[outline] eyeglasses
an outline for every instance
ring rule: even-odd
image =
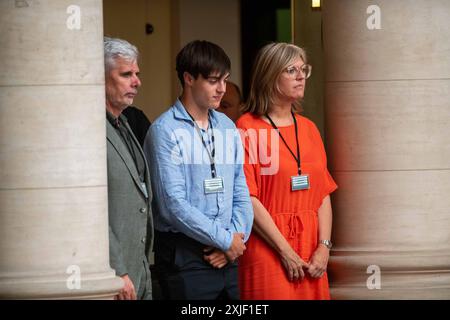
[[[301,72],[305,79],[308,79],[311,75],[312,70],[312,66],[308,64],[304,64],[299,68],[295,66],[292,66],[285,69],[285,71],[289,77],[293,79],[297,79],[299,76]]]

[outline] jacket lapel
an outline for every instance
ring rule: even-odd
[[[127,148],[123,143],[122,139],[114,128],[109,121],[106,121],[107,125],[107,139],[115,149],[124,162],[127,168],[135,183],[141,192],[145,195],[145,193],[141,185],[139,175],[133,159],[130,154]],[[147,179],[147,174],[148,170],[145,162],[146,168],[146,181]],[[126,123],[128,130],[132,131],[127,123]],[[133,141],[137,141],[132,133]],[[142,152],[139,146],[140,153]],[[147,180],[145,184],[148,184]]]
[[[147,189],[149,193],[149,198],[151,195],[150,191],[151,186],[150,181],[149,170],[147,160],[145,156],[144,152],[139,142],[134,134],[125,116],[122,116],[125,118],[124,121],[125,124],[127,128],[131,134],[132,138],[134,142],[137,146],[140,153],[144,160],[145,170],[145,181]]]

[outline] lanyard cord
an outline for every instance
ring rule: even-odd
[[[211,174],[213,179],[217,177],[214,156],[215,158],[215,142],[212,122],[208,111],[208,122],[211,129],[211,136],[212,148],[211,153],[209,150],[204,139],[200,129],[192,115],[186,110],[186,111],[193,121],[194,125],[195,128],[198,134],[201,139],[203,146],[206,150],[209,158],[210,159],[211,169]]]
[[[295,129],[296,144],[297,150],[297,156],[295,156],[293,152],[285,140],[280,131],[268,114],[264,115],[267,117],[271,124],[274,129],[276,129],[280,137],[287,148],[296,161],[297,163],[298,171],[298,175],[301,175],[301,169],[300,150],[300,146],[298,138],[298,127],[297,123],[296,118],[293,112],[291,110],[291,114],[293,118]]]

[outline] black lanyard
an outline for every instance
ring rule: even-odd
[[[288,145],[278,128],[267,113],[265,116],[267,117],[274,129],[276,129],[280,137],[296,161],[297,163],[298,171],[298,175],[301,175],[301,170],[300,151],[300,147],[298,137],[298,128],[296,118],[293,112],[291,111],[295,127],[295,132],[297,151],[297,157],[295,156],[293,152]]]
[[[200,129],[192,115],[186,110],[186,111],[193,121],[195,129],[200,137],[203,145],[206,150],[210,160],[211,168],[211,174],[213,179],[216,178],[216,170],[214,156],[215,158],[215,146],[214,137],[213,126],[210,118],[209,111],[208,114],[208,122],[211,129],[211,136],[212,148],[211,152],[210,152],[204,139]]]

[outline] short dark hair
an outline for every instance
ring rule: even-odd
[[[222,48],[215,44],[204,40],[196,40],[189,43],[181,49],[176,58],[176,68],[177,74],[182,86],[184,87],[184,73],[187,72],[196,79],[200,73],[204,78],[208,78],[212,73],[217,72],[222,76],[229,72],[230,72],[231,66],[230,59]]]

